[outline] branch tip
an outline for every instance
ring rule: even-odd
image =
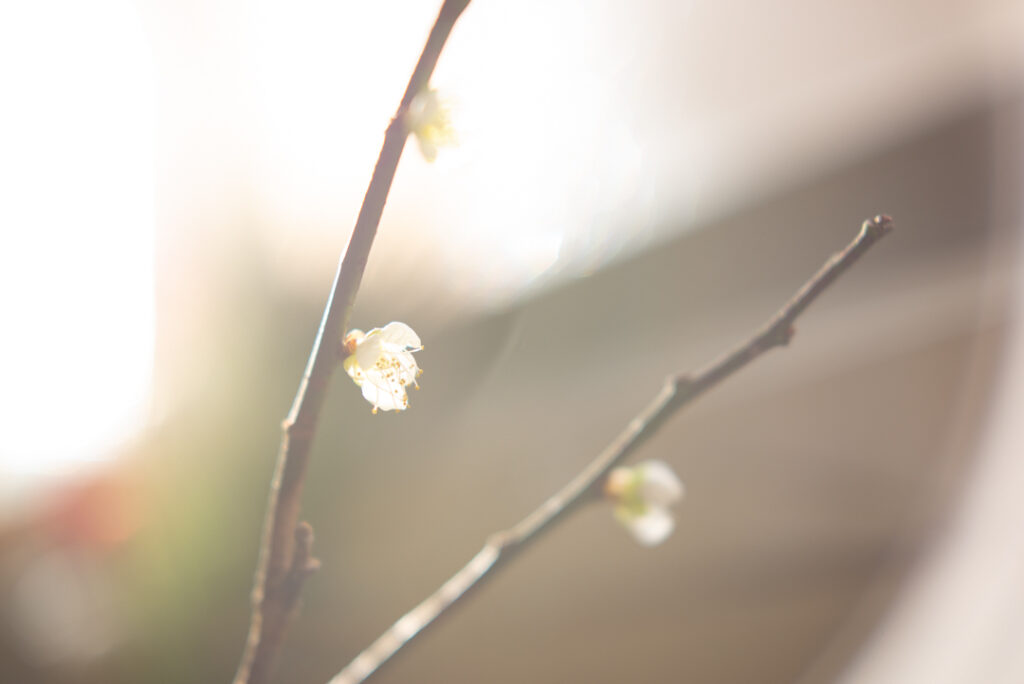
[[[862,228],[862,234],[873,240],[877,240],[893,230],[894,226],[893,219],[889,216],[885,214],[878,214],[874,218],[864,221]]]
[[[565,486],[512,528],[494,533],[487,538],[485,548],[413,611],[425,610],[424,617],[415,631],[406,630],[402,618],[336,676],[329,684],[360,684],[413,638],[434,623],[435,619],[461,598],[464,593],[515,555],[506,551],[520,551],[537,538],[538,533],[573,509],[591,494],[601,495],[604,481],[611,469],[624,460],[642,442],[658,430],[672,414],[771,348],[788,344],[795,333],[793,322],[836,278],[880,238],[892,230],[892,219],[884,214],[864,222],[856,239],[834,256],[752,337],[699,371],[669,375],[656,399],[631,421],[618,437]]]

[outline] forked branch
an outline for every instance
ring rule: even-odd
[[[659,429],[674,413],[724,379],[770,349],[788,344],[794,333],[793,323],[802,312],[870,247],[892,230],[892,218],[880,215],[863,223],[860,233],[845,249],[831,257],[818,272],[759,330],[743,343],[696,373],[670,376],[659,393],[594,460],[558,492],[512,528],[493,534],[479,553],[429,597],[403,616],[329,682],[329,684],[358,684],[374,673],[399,650],[455,603],[470,589],[537,538],[539,534],[579,505],[599,493],[605,475]]]

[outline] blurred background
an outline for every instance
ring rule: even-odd
[[[656,549],[639,548],[599,503],[575,512],[386,668],[377,682],[1017,682],[1024,679],[1021,416],[1024,394],[1020,259],[1024,8],[1017,0],[638,2],[477,0],[458,23],[432,81],[450,105],[458,142],[429,165],[410,143],[397,174],[353,319],[364,330],[400,319],[423,337],[421,388],[407,413],[372,415],[349,378],[337,373],[323,414],[303,502],[324,568],[308,584],[280,666],[280,682],[324,682],[381,631],[472,557],[489,533],[515,523],[575,474],[656,393],[665,374],[699,367],[757,327],[873,214],[891,213],[898,228],[801,317],[794,344],[759,361],[677,416],[638,455],[670,462],[688,485],[673,537]],[[0,313],[0,682],[229,682],[249,623],[249,596],[266,494],[280,433],[381,141],[439,5],[435,1],[43,0],[0,8]]]

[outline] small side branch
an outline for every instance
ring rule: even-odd
[[[319,414],[324,402],[329,381],[338,360],[338,345],[346,329],[386,201],[408,134],[401,118],[412,100],[427,85],[454,24],[470,0],[445,0],[407,86],[397,111],[386,131],[385,138],[348,245],[339,265],[312,351],[290,412],[283,425],[283,437],[269,493],[258,564],[251,596],[252,608],[250,626],[241,660],[232,684],[267,684],[283,642],[285,632],[298,606],[298,600],[304,581],[320,566],[312,556],[312,528],[306,523],[299,523],[302,490]]]
[[[884,214],[863,223],[860,233],[845,249],[831,257],[824,265],[761,329],[737,347],[694,374],[670,376],[658,394],[597,457],[556,494],[512,528],[493,534],[479,553],[429,597],[401,618],[331,680],[328,684],[358,684],[378,670],[385,662],[462,597],[469,590],[537,538],[539,534],[579,505],[597,495],[604,477],[665,423],[679,409],[770,349],[788,344],[794,334],[793,322],[812,302],[873,245],[893,229],[892,219]]]

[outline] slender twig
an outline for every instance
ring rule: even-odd
[[[768,350],[788,344],[794,333],[793,322],[819,295],[876,242],[892,230],[892,218],[880,215],[863,223],[860,233],[845,249],[831,257],[817,273],[765,325],[746,341],[696,373],[669,376],[659,393],[595,459],[558,492],[513,527],[490,536],[480,552],[430,596],[402,617],[331,680],[328,684],[358,684],[374,673],[393,655],[455,603],[470,589],[538,537],[539,533],[600,490],[604,476],[655,432],[679,409]]]
[[[318,562],[311,556],[312,528],[306,523],[299,524],[301,494],[318,416],[324,401],[329,380],[338,361],[341,335],[347,329],[352,309],[392,181],[408,135],[402,116],[415,96],[427,86],[445,43],[456,21],[470,0],[444,0],[394,117],[386,130],[384,141],[347,248],[340,262],[308,363],[289,414],[283,423],[283,436],[269,494],[259,559],[251,598],[252,612],[249,633],[233,684],[264,684],[268,682],[288,625],[297,608],[299,594],[306,578],[318,568]]]

